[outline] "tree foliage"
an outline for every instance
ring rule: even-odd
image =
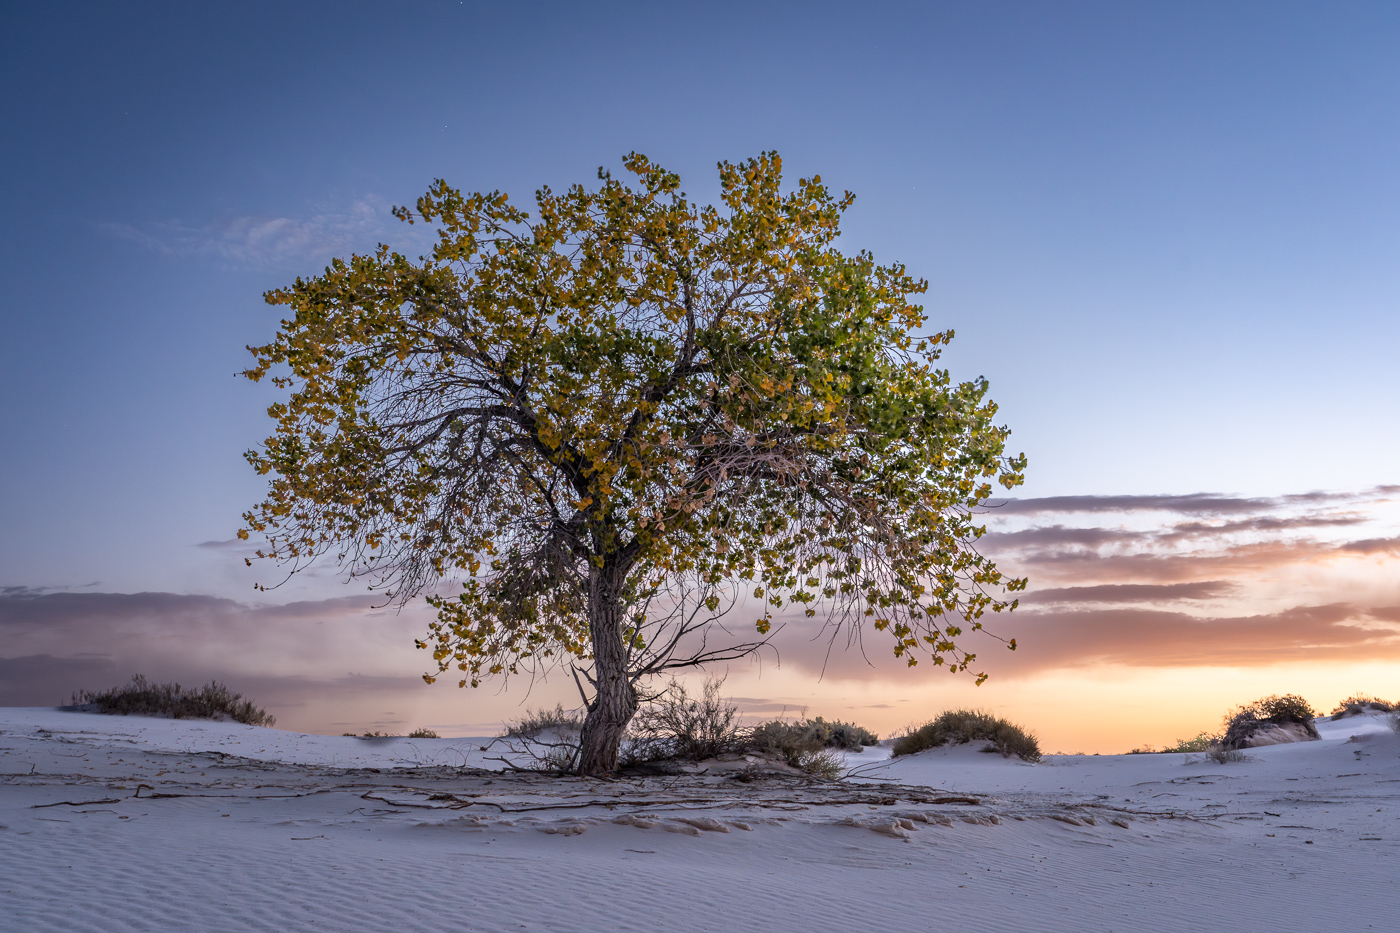
[[[267,500],[246,514],[247,529],[269,539],[263,555],[298,568],[321,554],[402,600],[425,592],[438,613],[425,640],[441,673],[455,669],[464,685],[565,660],[589,677],[597,705],[620,689],[629,693],[594,725],[635,711],[637,681],[665,670],[740,656],[764,641],[777,613],[793,605],[849,636],[867,626],[888,635],[895,655],[965,670],[974,659],[958,640],[1026,582],[1004,577],[977,549],[977,511],[997,482],[1008,489],[1022,482],[1024,457],[1009,457],[984,380],[956,383],[933,363],[953,331],[920,336],[924,282],[863,252],[847,256],[833,245],[852,195],[835,197],[816,176],[783,191],[780,158],[772,152],[740,164],[720,164],[721,206],[698,206],[687,199],[676,176],[635,153],[624,159],[630,182],[600,170],[596,188],[540,189],[528,214],[498,192],[464,195],[440,180],[400,219],[438,225],[432,254],[415,262],[382,246],[265,296],[293,312],[245,375],[292,390],[269,410],[277,431],[247,459],[271,480]],[[714,622],[736,605],[753,608],[751,636],[714,643]],[[438,582],[454,576],[463,584],[453,593]]]

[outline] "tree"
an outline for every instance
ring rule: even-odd
[[[431,648],[439,674],[455,668],[463,685],[567,662],[590,686],[578,770],[589,775],[613,770],[644,679],[666,671],[744,656],[765,642],[777,609],[791,602],[851,639],[867,626],[892,636],[894,654],[966,671],[975,658],[956,641],[988,611],[1011,609],[1026,581],[1006,578],[976,549],[978,508],[991,495],[993,479],[1009,489],[1022,481],[1025,457],[1007,457],[984,379],[957,384],[932,364],[953,331],[917,338],[923,310],[909,300],[927,285],[863,252],[847,256],[832,246],[851,193],[837,199],[814,177],[783,193],[779,156],[769,153],[737,165],[721,163],[722,208],[691,204],[673,175],[636,153],[625,158],[631,184],[600,170],[597,189],[538,190],[533,215],[517,209],[499,192],[463,195],[440,180],[399,219],[438,224],[436,248],[416,263],[382,246],[264,297],[294,312],[244,375],[293,391],[270,409],[277,431],[246,458],[271,481],[268,497],[244,518],[270,545],[257,553],[298,569],[322,555],[401,602],[423,593],[438,614],[420,648]],[[754,613],[752,637],[721,637],[724,614],[747,607]]]

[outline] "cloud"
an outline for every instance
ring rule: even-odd
[[[1369,519],[1362,515],[1306,515],[1289,517],[1256,517],[1220,523],[1194,521],[1163,525],[1147,529],[1095,526],[1044,525],[1013,531],[990,531],[984,539],[987,548],[1002,551],[1016,549],[1035,552],[1030,559],[1051,560],[1082,557],[1089,551],[1135,548],[1145,549],[1187,543],[1245,535],[1277,536],[1285,532],[1313,529],[1331,529],[1346,528],[1365,524]],[[1392,548],[1398,539],[1368,543]]]
[[[1060,549],[1072,544],[1081,548],[1093,548],[1105,546],[1144,545],[1151,541],[1152,535],[1147,532],[1101,527],[1074,527],[1056,524],[1008,532],[991,532],[984,538],[987,547],[1002,550],[1017,548],[1023,549],[1036,548]]]
[[[1340,550],[1347,552],[1369,555],[1376,554],[1384,554],[1392,556],[1400,556],[1400,537],[1367,539],[1351,542],[1341,546]]]
[[[1242,616],[1206,617],[1152,609],[1091,610],[1029,613],[1003,626],[1016,635],[1019,647],[1014,656],[989,656],[989,667],[1008,671],[1103,664],[1143,667],[1213,666],[1256,666],[1292,661],[1322,661],[1400,658],[1400,630],[1380,622],[1365,608],[1344,604],[1297,606],[1279,612]]]
[[[1062,497],[1017,513],[988,515],[993,530],[982,542],[1004,572],[1032,579],[1018,611],[984,618],[989,634],[1018,641],[1015,653],[986,633],[968,632],[959,643],[980,655],[973,669],[1011,678],[1096,665],[1128,667],[1253,666],[1286,663],[1400,659],[1400,576],[1389,571],[1400,552],[1400,507],[1380,494],[1400,488],[1380,487],[1360,494],[1321,493],[1253,499],[1219,496]],[[432,660],[411,644],[425,633],[429,613],[420,607],[398,612],[366,594],[265,606],[194,594],[136,593],[12,586],[0,590],[0,697],[6,703],[49,704],[65,701],[74,689],[111,686],[138,672],[157,679],[201,683],[217,678],[274,710],[284,726],[342,731],[335,723],[389,724],[416,707],[470,703],[468,718],[477,723],[518,714],[519,694],[453,690],[453,681],[428,691],[418,678]],[[890,683],[934,674],[926,662],[912,669],[893,657],[887,633],[821,628],[820,619],[784,617],[773,644],[781,664],[812,676]],[[801,707],[781,696],[735,698],[752,716]],[[566,679],[560,691],[545,685],[544,703],[577,702]],[[233,540],[203,542],[208,549],[236,547]],[[1075,516],[1065,503],[1095,505]],[[763,670],[774,660],[769,651],[760,657]],[[739,624],[734,639],[753,630]]]
[[[340,618],[379,606],[383,601],[370,596],[355,596],[273,605],[247,605],[226,598],[160,592],[108,593],[30,592],[0,594],[0,629],[30,627],[69,631],[96,626],[107,628],[143,623],[163,627],[184,627],[192,624],[247,627],[287,619]]]
[[[991,513],[1005,516],[1056,513],[1094,513],[1117,512],[1125,513],[1159,511],[1193,515],[1215,515],[1269,511],[1288,507],[1319,506],[1372,499],[1400,491],[1400,486],[1378,486],[1360,493],[1320,491],[1271,497],[1238,497],[1214,493],[1127,495],[1080,495],[1017,499],[989,500],[988,507]]]
[[[98,685],[109,686],[127,677],[111,659],[98,657],[59,657],[44,654],[10,658],[0,657],[0,706],[48,706],[68,703],[76,691]]]
[[[1049,550],[1017,555],[1003,561],[1006,567],[1029,573],[1033,580],[1100,582],[1140,582],[1163,583],[1214,580],[1226,577],[1261,573],[1338,554],[1338,547],[1311,541],[1297,542],[1265,542],[1215,550],[1182,553],[1151,551],[1121,554],[1105,554],[1093,551]]]
[[[1227,581],[1214,580],[1169,584],[1116,584],[1043,589],[1028,593],[1020,598],[1021,605],[1056,603],[1090,603],[1161,602],[1181,600],[1207,600],[1227,597],[1238,589],[1238,585]]]
[[[1164,511],[1188,514],[1218,514],[1234,512],[1256,511],[1273,507],[1275,500],[1264,498],[1244,498],[1205,493],[1188,495],[1130,495],[1102,496],[1088,495],[996,500],[990,501],[988,507],[1003,515],[1043,514],[1048,513],[1092,513],[1148,511]]]
[[[1104,665],[1132,667],[1249,667],[1291,662],[1400,660],[1400,610],[1370,610],[1344,603],[1319,606],[1298,606],[1274,613],[1238,616],[1197,616],[1182,612],[1143,608],[1019,611],[986,620],[987,627],[1001,637],[1015,637],[1018,646],[1014,653],[992,638],[971,632],[960,641],[978,655],[972,669],[998,676],[1024,676],[1049,671]],[[879,680],[929,676],[932,667],[926,659],[912,669],[896,657],[879,633],[867,633],[848,649],[842,639],[788,637],[779,646],[782,663],[829,678]]]
[[[138,673],[159,679],[201,684],[217,678],[245,692],[257,685],[260,699],[294,707],[312,694],[323,696],[356,671],[355,689],[363,692],[376,683],[415,685],[430,659],[412,649],[412,639],[425,631],[421,608],[397,613],[369,594],[274,605],[250,605],[219,597],[160,592],[124,593],[46,592],[13,587],[0,594],[0,638],[9,656],[0,668],[0,692],[10,705],[46,705],[64,700],[74,689],[107,687]]]
[[[117,223],[98,223],[99,230],[116,238],[134,242],[165,256],[209,258],[236,266],[281,266],[325,261],[332,256],[367,251],[389,236],[426,244],[426,232],[406,230],[391,214],[387,204],[375,196],[358,198],[342,210],[323,211],[306,218],[236,215],[214,224],[194,225],[174,220],[137,225]]]

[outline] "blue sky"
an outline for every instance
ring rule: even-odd
[[[5,337],[0,383],[0,586],[184,593],[248,600],[254,578],[228,549],[199,545],[229,539],[262,487],[240,455],[264,436],[270,389],[238,379],[247,344],[266,341],[278,320],[259,294],[381,240],[417,250],[388,207],[413,201],[436,176],[464,189],[503,189],[525,203],[538,185],[567,186],[635,149],[680,172],[692,198],[710,199],[717,161],[778,149],[791,176],[813,174],[858,194],[842,241],[929,278],[929,324],[959,333],[946,361],[957,377],[988,376],[1016,448],[1032,458],[1025,496],[1220,493],[1269,498],[1321,489],[1357,493],[1400,481],[1400,367],[1391,359],[1400,340],[1400,9],[1385,3],[476,4],[281,3],[277,4],[7,4],[1,9],[0,310]],[[289,586],[285,598],[341,596],[328,575]]]

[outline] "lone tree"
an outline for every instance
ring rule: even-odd
[[[852,194],[834,198],[816,176],[783,193],[779,156],[771,152],[740,164],[720,164],[722,207],[694,205],[679,188],[679,178],[636,153],[624,159],[630,182],[600,170],[597,189],[539,190],[532,214],[517,209],[499,192],[463,195],[440,180],[399,219],[439,225],[433,254],[415,262],[382,246],[264,297],[293,311],[246,375],[293,391],[269,410],[277,431],[246,458],[271,481],[267,499],[245,515],[246,529],[268,538],[264,556],[298,569],[322,554],[401,602],[424,593],[438,614],[420,648],[431,648],[439,674],[456,668],[465,684],[566,662],[589,683],[578,770],[589,775],[613,770],[644,679],[664,671],[744,656],[765,643],[776,609],[793,602],[851,641],[867,626],[891,636],[895,655],[964,671],[975,658],[956,642],[987,611],[1015,608],[1008,592],[1025,588],[976,551],[977,511],[997,482],[1010,489],[1022,482],[1025,458],[1007,456],[984,380],[957,384],[931,364],[953,331],[918,337],[924,281],[832,246]],[[731,636],[718,620],[736,608],[753,611],[751,636]]]

